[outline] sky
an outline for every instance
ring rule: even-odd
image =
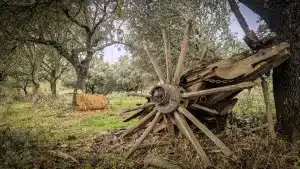
[[[109,63],[113,63],[117,62],[120,57],[125,55],[129,53],[121,46],[119,45],[114,45],[104,49],[103,54],[104,52],[104,61]],[[258,21],[258,15],[254,13],[248,8],[244,5],[240,3],[239,4],[240,10],[243,15],[245,18],[251,30],[257,30],[258,26],[257,19]],[[238,22],[237,22],[233,13],[232,13],[230,18],[231,20],[230,28],[232,32],[236,33],[238,34],[238,38],[241,39],[244,35],[244,33]]]

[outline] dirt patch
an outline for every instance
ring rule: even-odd
[[[104,110],[108,109],[108,106],[109,102],[106,96],[102,95],[97,95],[87,94],[79,93],[81,94],[77,94],[76,101],[77,105],[77,110],[82,111],[100,110]]]

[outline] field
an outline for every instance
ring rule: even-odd
[[[43,96],[34,102],[30,100],[23,99],[1,102],[0,107],[0,145],[0,168],[80,168],[85,169],[96,168],[100,169],[105,168],[109,169],[112,168],[147,168],[145,160],[155,158],[161,158],[174,161],[183,168],[202,168],[199,157],[187,140],[180,136],[178,138],[170,137],[163,133],[152,134],[143,144],[141,149],[135,153],[133,157],[127,160],[124,159],[124,155],[133,144],[138,135],[135,134],[127,138],[121,139],[116,136],[118,132],[128,126],[134,124],[138,120],[135,120],[125,123],[121,121],[126,117],[118,112],[124,108],[135,106],[136,104],[145,102],[145,100],[135,97],[128,97],[124,94],[112,94],[108,96],[110,103],[108,110],[88,112],[81,112],[73,110],[70,104],[70,96],[66,94],[55,98],[50,96]],[[229,133],[221,133],[217,136],[224,141],[241,159],[237,162],[233,162],[220,153],[217,147],[208,139],[204,135],[199,134],[199,140],[217,168],[253,168],[254,164],[258,168],[296,168],[299,164],[297,149],[282,140],[275,141],[270,139],[265,128],[251,133],[242,129],[238,129],[232,128]],[[259,118],[263,119],[263,109],[263,105],[246,101],[254,95],[258,98],[258,92],[250,93],[246,91],[239,96],[241,100],[240,104],[236,107],[235,111],[242,111],[245,117],[249,115],[254,116],[253,111]],[[255,125],[261,125],[262,120],[258,122],[251,122]],[[251,109],[245,109],[246,102]],[[274,160],[276,165],[269,162]]]
[[[26,152],[6,152],[14,149],[15,143],[8,143],[11,137],[18,144],[19,140],[25,144],[30,144],[31,141],[35,142],[36,146],[42,146],[67,145],[78,141],[79,140],[92,137],[96,135],[104,134],[114,130],[124,128],[136,122],[136,119],[129,122],[122,122],[123,116],[120,115],[119,111],[124,108],[133,106],[139,103],[145,102],[146,101],[136,97],[124,97],[124,95],[111,96],[109,96],[110,106],[108,110],[85,112],[74,111],[71,107],[70,102],[70,97],[52,98],[51,97],[41,98],[38,102],[34,103],[27,101],[15,101],[5,102],[0,104],[0,130],[2,134],[0,141],[4,146],[0,148],[1,152],[1,155],[7,156],[8,165],[18,165],[22,166],[22,161],[26,160],[27,156]],[[17,166],[12,166],[10,167],[14,168]]]

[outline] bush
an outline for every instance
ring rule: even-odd
[[[13,131],[11,128],[7,127],[5,128],[1,128],[0,131],[0,164],[0,168],[8,168],[6,169],[15,168],[34,168],[34,159],[37,157],[38,153],[38,140],[34,136],[27,134],[30,132],[22,131]]]

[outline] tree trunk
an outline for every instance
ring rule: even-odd
[[[33,96],[35,96],[39,93],[38,92],[40,85],[39,83],[34,82],[33,85]]]
[[[27,90],[27,86],[25,86],[22,88],[24,92],[24,94],[26,97],[28,94]]]
[[[85,92],[86,88],[86,82],[87,76],[79,72],[78,74],[77,72],[77,77],[75,85],[75,88],[79,89],[83,92]]]
[[[264,20],[272,31],[276,32],[282,38],[290,43],[292,57],[274,70],[273,75],[273,83],[277,120],[277,130],[282,136],[286,137],[290,141],[295,141],[300,140],[300,72],[300,4],[299,0],[293,0],[289,1],[281,0],[271,0],[267,2],[260,0],[239,0],[244,4],[264,19]]]
[[[56,83],[56,79],[52,79],[49,83],[50,83],[51,93],[53,96],[56,96],[57,89],[56,86],[57,88]]]
[[[86,81],[88,73],[89,67],[89,62],[84,62],[86,63],[76,64],[78,65],[73,65],[76,71],[76,75],[77,75],[76,81],[74,85],[73,100],[73,105],[77,105],[76,102],[76,96],[78,92],[79,89],[83,94],[86,90]]]

